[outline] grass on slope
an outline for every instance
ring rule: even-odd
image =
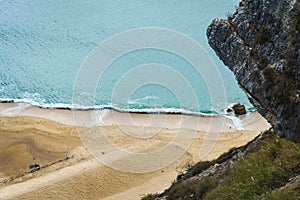
[[[206,199],[252,199],[270,192],[287,184],[289,180],[300,172],[300,150],[299,145],[283,139],[281,139],[274,135],[273,137],[262,142],[258,150],[247,155],[246,158],[228,172],[223,179],[222,183],[217,187],[206,195]],[[295,197],[300,194],[294,193],[290,194]]]
[[[300,192],[299,187],[292,188],[290,187],[282,187],[290,182],[293,177],[300,174],[300,146],[297,144],[284,139],[282,139],[273,133],[270,137],[262,141],[243,158],[239,163],[227,171],[222,177],[216,178],[213,175],[200,181],[196,180],[182,180],[175,183],[161,195],[150,195],[145,197],[144,200],[155,199],[156,197],[168,195],[168,199],[210,199],[208,200],[222,199],[300,199]],[[195,165],[192,169],[192,171],[201,171],[207,168],[207,162]],[[200,170],[195,169],[196,166],[200,166]]]

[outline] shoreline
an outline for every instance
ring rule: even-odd
[[[208,110],[200,112],[192,111],[187,110],[183,108],[155,108],[133,109],[135,108],[129,109],[123,109],[107,105],[108,106],[98,106],[92,107],[76,105],[66,104],[62,103],[48,104],[42,105],[34,102],[28,101],[24,101],[23,99],[17,100],[4,99],[0,99],[0,104],[18,104],[31,105],[31,106],[43,109],[63,110],[78,111],[90,111],[109,110],[124,113],[145,114],[165,114],[182,115],[210,117],[217,116],[224,116],[228,114],[225,112],[223,113],[219,113],[215,111],[208,111]],[[255,107],[251,107],[247,109],[248,111],[247,113],[255,112]],[[231,106],[228,107],[223,109],[223,111],[231,107]],[[228,105],[232,105],[235,103],[232,103]]]
[[[112,109],[86,110],[77,110],[45,108],[38,107],[27,103],[0,103],[0,117],[8,117],[25,116],[36,117],[50,120],[67,125],[79,127],[108,126],[116,125],[119,126],[131,126],[158,127],[173,129],[183,128],[215,133],[224,132],[232,132],[240,130],[248,130],[253,131],[271,128],[269,124],[257,111],[253,111],[242,116],[236,116],[233,114],[229,115],[211,116],[189,114],[171,113],[122,112]]]
[[[17,179],[7,184],[0,184],[0,199],[18,198],[34,199],[51,197],[52,198],[63,197],[67,199],[75,198],[120,199],[139,199],[145,194],[160,192],[169,187],[180,172],[184,171],[187,164],[195,164],[201,160],[211,160],[215,159],[232,148],[241,146],[252,140],[263,131],[269,129],[270,125],[257,111],[244,116],[232,119],[219,116],[198,116],[163,114],[124,113],[110,110],[86,111],[75,111],[59,109],[43,109],[26,104],[8,103],[0,103],[0,140],[5,141],[0,148],[0,162],[9,161],[3,165],[0,175],[0,180],[23,173],[28,170],[28,166],[34,157],[41,166],[46,166],[64,158],[66,151],[73,158],[49,167],[43,168],[39,171]],[[145,173],[134,173],[116,170],[109,165],[95,161],[93,157],[82,140],[79,130],[86,134],[100,129],[104,132],[99,141],[107,141],[120,149],[139,154],[149,153],[158,151],[167,146],[173,146],[180,150],[183,154],[173,162],[156,170]],[[151,158],[147,156],[142,164],[132,166],[133,163],[125,162],[134,172],[150,166],[156,167],[156,163],[164,163],[166,158],[162,157]],[[101,156],[110,158],[120,164],[127,159],[126,155],[115,154],[115,150],[109,146],[101,145]],[[174,158],[178,155],[176,151],[168,151],[167,158]],[[185,146],[185,141],[191,141],[190,146]],[[82,194],[82,187],[86,189]],[[244,129],[239,129],[236,124]]]

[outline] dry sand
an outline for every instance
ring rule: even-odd
[[[228,118],[173,115],[161,114],[130,114],[107,110],[94,112],[86,111],[51,110],[38,108],[24,104],[16,104],[6,103],[0,105],[0,199],[140,199],[144,194],[160,192],[169,187],[179,172],[184,171],[186,164],[194,164],[201,160],[210,160],[214,159],[231,148],[243,145],[257,136],[260,132],[269,128],[269,124],[256,112],[239,119],[234,118],[234,122]],[[150,156],[137,166],[131,165],[135,158],[125,158],[120,154],[116,154],[111,145],[103,145],[101,149],[104,158],[108,158],[107,166],[93,158],[83,144],[81,138],[90,132],[95,134],[101,130],[100,141],[108,141],[116,147],[134,155],[138,154],[149,155],[162,149],[167,146],[174,146],[174,150],[153,160]],[[124,165],[124,160],[126,161],[125,166],[138,171],[153,166],[156,170],[145,173],[131,173],[112,169]],[[42,167],[40,171],[33,173],[28,173],[28,166],[33,160],[33,156]],[[163,165],[167,157],[162,156],[174,157],[178,156],[177,150],[183,154],[168,165]],[[64,160],[66,151],[72,158]],[[187,146],[183,141],[191,141]]]

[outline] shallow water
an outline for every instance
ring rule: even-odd
[[[137,0],[121,1],[92,0],[88,1],[52,1],[48,0],[40,1],[25,0],[21,1],[0,1],[0,99],[5,100],[13,100],[19,102],[28,102],[32,104],[47,107],[65,107],[90,108],[90,104],[72,105],[74,82],[83,61],[92,50],[108,38],[116,34],[133,29],[147,27],[159,27],[174,30],[184,34],[198,42],[207,52],[215,63],[223,81],[227,99],[212,102],[209,89],[203,78],[196,73],[190,63],[180,57],[169,52],[157,49],[143,49],[134,51],[120,57],[111,64],[99,81],[97,89],[93,95],[95,102],[92,106],[97,108],[110,107],[122,110],[145,111],[186,112],[209,114],[220,114],[230,103],[239,102],[245,104],[249,110],[253,109],[246,96],[241,90],[234,79],[233,75],[218,59],[208,45],[205,34],[207,26],[216,17],[226,17],[226,13],[232,13],[239,0],[189,0],[185,1],[175,0],[161,0],[141,1]],[[190,84],[190,91],[181,91],[180,95],[160,82],[151,82],[146,73],[139,77],[130,76],[130,80],[138,78],[149,79],[147,84],[135,85],[134,89],[126,96],[116,92],[123,79],[138,66],[149,63],[164,65],[175,71]],[[162,70],[163,78],[174,82],[174,76]],[[197,101],[197,106],[185,102],[195,97]],[[186,99],[178,98],[183,95]]]

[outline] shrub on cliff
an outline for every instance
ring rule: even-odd
[[[254,40],[255,44],[259,44],[260,45],[264,44],[268,41],[270,40],[271,36],[271,35],[266,27],[262,27],[258,34],[255,35],[255,39]]]

